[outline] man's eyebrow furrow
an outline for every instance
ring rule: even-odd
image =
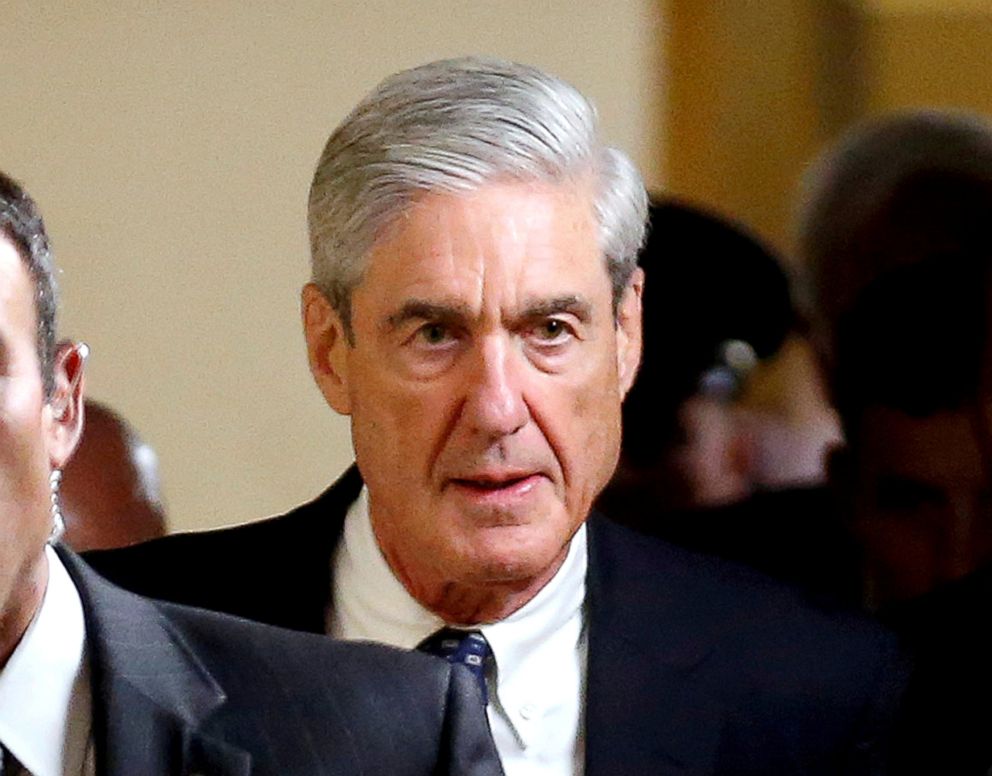
[[[523,317],[528,319],[544,317],[561,313],[568,313],[574,315],[582,321],[588,321],[591,317],[591,307],[587,301],[577,295],[570,295],[537,301],[527,306],[523,312]]]
[[[464,305],[432,302],[424,300],[411,300],[404,303],[398,311],[386,318],[385,325],[387,329],[394,329],[411,320],[436,320],[444,322],[461,319],[467,316],[467,311]]]

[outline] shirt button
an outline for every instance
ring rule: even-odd
[[[536,712],[535,706],[531,703],[527,703],[520,707],[519,712],[521,717],[525,720],[531,720],[534,716]]]

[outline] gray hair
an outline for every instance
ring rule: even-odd
[[[330,136],[318,163],[310,190],[308,216],[312,258],[312,278],[340,315],[351,341],[350,297],[362,277],[374,241],[423,192],[463,193],[497,180],[562,182],[591,174],[596,186],[594,208],[599,226],[599,239],[613,288],[614,311],[633,271],[644,236],[648,199],[638,171],[625,154],[600,142],[595,109],[576,89],[559,79],[530,66],[490,59],[467,57],[430,63],[392,75],[366,96]]]

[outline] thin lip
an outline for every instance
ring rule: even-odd
[[[526,470],[511,470],[496,472],[480,472],[449,477],[447,479],[448,484],[467,486],[479,485],[492,486],[504,485],[509,486],[515,485],[532,477],[537,477],[542,475],[540,471]]]

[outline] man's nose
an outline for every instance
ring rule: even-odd
[[[523,356],[507,337],[494,336],[483,340],[480,344],[475,359],[470,360],[465,378],[466,386],[465,418],[473,431],[492,439],[512,435],[527,423],[529,416],[529,409],[524,398],[523,390],[524,374]]]

